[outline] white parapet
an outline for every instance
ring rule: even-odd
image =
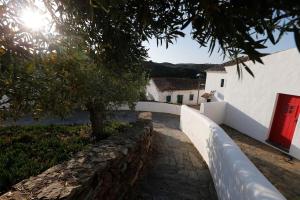
[[[226,102],[222,101],[218,102],[209,102],[201,103],[200,108],[200,113],[206,116],[218,124],[222,124],[224,121],[226,105]]]
[[[143,111],[156,112],[172,114],[176,115],[180,115],[181,111],[181,106],[179,105],[166,103],[154,102],[145,102],[139,101],[141,102],[137,102],[137,103],[134,110],[137,111]],[[126,106],[122,106],[117,110],[129,110],[129,107],[125,105]]]
[[[182,131],[188,136],[207,164],[211,173],[219,199],[222,200],[284,200],[285,198],[261,173],[225,132],[225,131],[214,122],[196,110],[182,105],[181,110],[180,124]]]

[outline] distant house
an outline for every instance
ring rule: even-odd
[[[241,78],[238,77],[236,65],[233,63],[213,69],[211,68],[207,70],[207,77],[205,91],[207,93],[215,91],[212,101],[221,101],[221,104],[226,106],[219,112],[223,119],[222,123],[226,124],[260,141],[274,146],[283,150],[291,155],[300,159],[300,122],[299,118],[300,110],[300,55],[297,49],[291,49],[262,57],[263,65],[259,63],[254,63],[246,58],[244,63],[251,69],[255,76],[254,78],[244,69]],[[207,103],[214,107],[214,114],[216,117],[216,107],[218,103]],[[203,110],[205,105],[200,105]]]
[[[199,83],[197,79],[179,78],[152,78],[149,83],[146,89],[146,95],[148,100],[178,104],[195,105],[199,104],[206,100],[200,96],[204,93],[204,85]]]

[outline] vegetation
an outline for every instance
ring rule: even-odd
[[[8,97],[2,104],[10,103],[10,107],[3,110],[0,114],[3,119],[9,117],[18,118],[25,114],[32,114],[36,119],[43,115],[53,114],[63,117],[73,110],[79,108],[89,111],[93,132],[92,137],[97,140],[103,138],[104,129],[104,122],[108,113],[121,104],[128,104],[132,106],[140,97],[147,82],[146,76],[141,67],[147,53],[141,43],[141,39],[136,35],[132,33],[130,27],[119,26],[118,21],[109,16],[101,21],[90,31],[83,31],[86,27],[81,27],[83,22],[70,23],[62,28],[56,28],[60,35],[53,35],[49,36],[42,33],[33,33],[26,29],[19,23],[18,16],[14,14],[24,5],[31,6],[30,1],[19,1],[11,0],[5,2],[1,7],[3,11],[0,25],[3,30],[3,41],[0,45],[2,52],[0,59],[2,70],[0,77],[0,97],[5,95]],[[16,41],[17,49],[5,40],[14,41],[19,37],[26,37],[25,41]],[[44,39],[45,44],[35,40],[37,36]],[[96,35],[103,39],[95,40]],[[19,32],[27,34],[19,36]],[[68,20],[68,15],[63,19]]]
[[[66,160],[70,159],[73,154],[86,148],[90,141],[90,137],[91,127],[84,125],[67,126],[57,125],[52,125],[48,126],[35,126],[13,127],[0,128],[0,193],[5,191],[12,185],[28,177],[36,175],[53,166]],[[124,131],[130,127],[130,124],[113,121],[105,124],[104,132],[106,136]]]
[[[144,66],[146,71],[149,75],[149,77],[167,77],[186,78],[190,78],[194,79],[197,78],[197,74],[200,74],[200,81],[204,83],[205,83],[206,74],[205,70],[206,70],[211,67],[216,66],[218,65],[214,64],[181,64],[161,63],[150,62],[152,61],[148,62],[145,62]]]
[[[94,138],[100,139],[103,132],[103,123],[108,112],[114,107],[122,103],[133,105],[138,98],[146,83],[141,66],[148,53],[141,43],[150,38],[156,38],[158,44],[166,44],[166,47],[179,37],[184,36],[182,30],[189,26],[192,27],[192,37],[199,43],[200,47],[208,46],[211,53],[218,47],[224,56],[236,57],[241,54],[247,54],[252,61],[262,62],[260,49],[266,48],[265,43],[269,41],[274,44],[278,43],[285,32],[293,32],[297,46],[300,50],[300,1],[260,0],[243,0],[235,1],[213,0],[169,0],[163,1],[151,0],[133,0],[129,1],[119,0],[110,1],[98,0],[43,0],[43,5],[51,15],[56,32],[51,34],[44,34],[30,30],[23,25],[18,14],[23,8],[40,9],[30,0],[0,0],[0,96],[7,95],[7,101],[11,106],[4,116],[11,115],[17,118],[26,113],[32,113],[37,116],[49,113],[64,115],[76,107],[87,109],[90,113]],[[248,66],[237,63],[239,73],[240,66],[252,74]],[[47,78],[48,73],[51,78]]]

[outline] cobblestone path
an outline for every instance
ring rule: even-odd
[[[153,141],[152,150],[144,173],[138,181],[135,193],[131,199],[155,199],[159,200],[170,199],[174,200],[181,199],[201,199],[206,200],[217,199],[216,194],[210,173],[204,161],[200,155],[185,134],[179,130],[179,117],[173,115],[153,113],[154,128],[155,134]]]

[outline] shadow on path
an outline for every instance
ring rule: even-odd
[[[179,124],[179,117],[173,115],[153,113],[154,131],[155,131],[152,146],[152,150],[149,157],[146,169],[144,173],[137,182],[135,193],[130,199],[202,199],[204,200],[217,199],[211,176],[207,167],[204,161],[185,134],[178,130]]]

